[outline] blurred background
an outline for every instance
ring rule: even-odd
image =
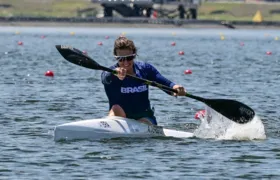
[[[280,0],[227,0],[222,1],[218,0],[140,0],[39,0],[0,0],[0,17],[68,17],[91,18],[114,17],[147,17],[152,18],[181,19],[221,20],[234,21],[252,21],[255,16],[255,21],[259,22],[264,20],[267,21],[276,21],[280,19]]]

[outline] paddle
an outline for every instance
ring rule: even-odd
[[[252,120],[255,114],[255,113],[251,108],[244,104],[240,102],[234,100],[224,99],[210,99],[204,98],[186,93],[185,96],[199,101],[204,103],[219,113],[231,120],[237,123],[244,124]],[[96,70],[101,70],[109,72],[116,74],[117,72],[114,70],[100,65],[91,58],[79,50],[70,46],[56,45],[57,49],[64,58],[68,61],[77,65]],[[160,84],[155,82],[144,79],[128,74],[127,76],[135,79],[145,83],[146,84],[168,91],[172,92],[177,93],[177,91],[169,87]]]

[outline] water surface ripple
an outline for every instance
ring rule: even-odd
[[[279,41],[274,40],[274,36],[280,36],[279,31],[265,30],[255,30],[173,29],[139,29],[43,28],[37,28],[1,27],[0,34],[1,49],[0,53],[1,79],[0,124],[1,128],[0,135],[0,179],[57,179],[61,178],[72,179],[280,179],[279,121],[280,113],[278,109],[280,98]],[[103,117],[107,114],[108,106],[106,97],[100,79],[100,72],[76,66],[65,61],[57,51],[55,45],[60,44],[71,45],[87,52],[92,57],[102,65],[109,66],[113,64],[112,51],[114,39],[123,32],[136,42],[139,52],[138,60],[150,62],[155,65],[163,75],[179,84],[184,85],[189,92],[203,97],[214,98],[227,98],[239,100],[252,107],[261,118],[265,126],[267,140],[244,141],[203,139],[194,138],[188,139],[160,138],[144,139],[120,139],[96,141],[53,142],[52,132],[56,125],[77,120]],[[193,118],[196,111],[204,108],[204,104],[185,97],[174,98],[167,95],[160,90],[152,87],[150,93],[152,103],[155,108],[159,124],[171,128],[192,131],[200,123]],[[48,70],[52,70],[55,74],[54,78],[45,77],[44,73]],[[183,72],[187,69],[191,69],[193,74],[185,76]],[[18,46],[17,41],[22,41],[24,46]],[[179,56],[178,51],[184,51],[185,55]],[[99,41],[103,41],[103,46],[96,45]],[[266,51],[271,51],[273,55],[266,55]],[[219,39],[222,32],[225,40]],[[76,32],[74,36],[69,35],[71,31]],[[176,46],[171,46],[172,41],[176,42]],[[21,32],[16,36],[15,31]],[[46,35],[42,40],[41,35]],[[110,36],[109,40],[104,38]],[[244,42],[244,46],[239,45]]]

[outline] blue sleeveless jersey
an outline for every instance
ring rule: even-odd
[[[129,113],[132,114],[137,113],[141,113],[147,110],[151,109],[149,98],[149,89],[148,85],[144,84],[144,83],[130,77],[126,76],[124,80],[119,80],[117,76],[113,75],[112,73],[103,71],[101,75],[102,82],[104,86],[109,102],[109,110],[114,105],[118,104],[124,109],[125,113]],[[134,64],[134,71],[137,77],[157,82],[158,83],[172,88],[175,84],[161,75],[151,64],[143,62],[135,61]],[[115,66],[109,67],[112,69],[118,68],[118,64],[113,65]],[[170,91],[166,93],[171,95]]]

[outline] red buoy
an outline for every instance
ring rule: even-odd
[[[206,116],[205,115],[206,111],[205,110],[201,110],[197,112],[196,111],[195,118],[196,119],[200,119],[202,116],[202,118]]]
[[[172,41],[171,46],[175,46],[176,44],[177,43],[173,42]]]
[[[179,51],[179,55],[184,55],[184,51]]]
[[[98,45],[102,46],[104,44],[102,42],[98,42]]]
[[[18,41],[17,45],[18,44],[19,45],[23,45],[23,42],[22,41]]]
[[[188,69],[189,70],[185,70],[184,73],[185,74],[192,74],[192,71]]]
[[[267,51],[266,53],[267,55],[271,55],[273,53],[271,51]]]
[[[54,75],[54,73],[52,71],[48,70],[45,74],[45,76],[53,77]]]

